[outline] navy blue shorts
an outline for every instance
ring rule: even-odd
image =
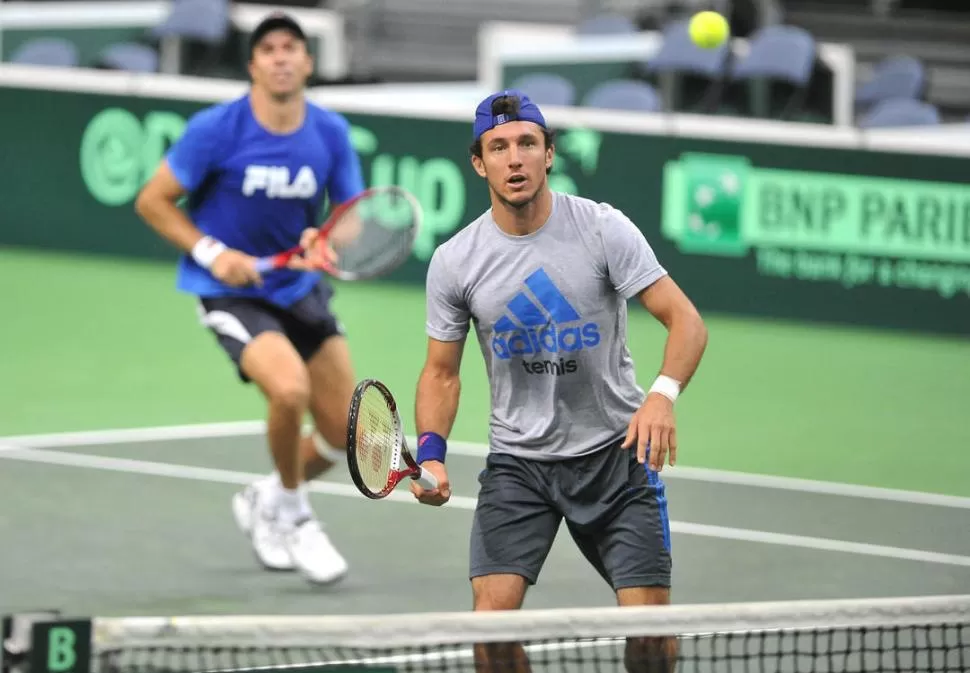
[[[283,308],[258,299],[239,297],[200,298],[200,317],[204,325],[209,328],[235,365],[239,377],[245,382],[250,381],[240,368],[241,355],[246,345],[259,334],[269,331],[279,332],[287,337],[304,361],[309,360],[326,340],[336,335],[343,335],[342,327],[329,308],[333,290],[322,280],[304,297],[288,308]]]
[[[470,545],[470,577],[498,574],[518,574],[534,585],[564,519],[577,547],[600,575],[614,590],[631,587],[670,587],[671,565],[670,535],[665,486],[657,473],[648,470],[636,460],[636,451],[619,448],[621,440],[587,456],[556,461],[538,461],[502,454],[490,454],[479,478],[481,486],[473,522]]]

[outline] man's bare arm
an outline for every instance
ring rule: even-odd
[[[460,393],[460,363],[465,339],[446,343],[429,337],[426,361],[419,378],[416,394],[416,426],[418,437],[430,433],[424,437],[425,445],[419,441],[417,461],[434,475],[438,482],[438,489],[426,492],[416,481],[411,481],[411,491],[420,502],[439,507],[447,502],[451,494],[450,483],[444,463],[445,441],[451,431],[457,412]]]
[[[460,389],[460,366],[465,340],[444,342],[429,337],[426,361],[418,381],[416,396],[416,433],[433,432],[447,438],[452,429],[459,405]]]
[[[667,328],[668,332],[660,374],[667,376],[679,382],[681,392],[686,387],[696,371],[707,345],[708,333],[702,318],[694,305],[670,276],[660,279],[641,292],[638,297],[642,305],[660,322]]]
[[[135,210],[144,221],[165,240],[193,256],[198,263],[211,271],[214,276],[223,282],[235,286],[258,285],[263,282],[255,267],[255,258],[235,250],[229,249],[221,242],[206,237],[176,204],[186,192],[176,179],[167,162],[163,160],[157,171],[141,190],[135,202]]]
[[[136,198],[135,205],[136,213],[154,230],[163,238],[184,252],[190,252],[203,236],[199,230],[176,204],[185,192],[174,176],[167,163],[163,160],[157,171],[144,186]]]
[[[695,373],[707,344],[707,330],[700,315],[692,303],[671,278],[665,276],[638,294],[641,304],[660,322],[667,328],[668,333],[661,370],[642,405],[630,420],[622,448],[630,448],[636,443],[637,461],[645,464],[649,458],[649,469],[660,472],[668,456],[671,467],[676,463],[677,443],[673,404]]]

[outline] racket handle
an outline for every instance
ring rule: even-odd
[[[261,274],[275,270],[285,268],[292,257],[303,252],[302,247],[296,246],[286,251],[270,256],[258,258],[255,264],[256,271]]]
[[[416,479],[417,483],[425,490],[434,490],[438,488],[438,482],[435,476],[423,467],[420,467],[420,473]]]

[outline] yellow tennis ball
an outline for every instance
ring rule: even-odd
[[[712,49],[721,46],[729,36],[730,30],[727,20],[719,13],[712,11],[702,11],[692,17],[689,24],[689,31],[692,41],[701,48]]]

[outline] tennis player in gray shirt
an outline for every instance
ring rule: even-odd
[[[446,443],[458,409],[460,363],[468,330],[473,325],[490,381],[490,450],[482,473],[470,540],[470,573],[475,610],[520,609],[528,586],[535,583],[563,520],[579,549],[615,592],[620,606],[670,603],[671,568],[670,536],[664,485],[658,473],[677,459],[674,404],[696,371],[707,343],[707,331],[697,310],[663,268],[641,231],[620,211],[607,204],[549,190],[547,178],[554,156],[552,136],[538,107],[520,91],[506,90],[487,97],[476,109],[471,163],[489,187],[491,209],[436,249],[426,274],[428,355],[418,383],[416,403],[417,461],[436,476],[440,487],[428,492],[412,481],[411,490],[422,504],[443,505],[451,495],[445,463]],[[627,341],[627,300],[635,298],[669,330],[661,370],[647,392],[638,385]],[[675,640],[643,638],[627,642],[626,663],[630,671],[670,671],[676,658]],[[530,670],[522,647],[493,645],[475,648],[479,671]]]

